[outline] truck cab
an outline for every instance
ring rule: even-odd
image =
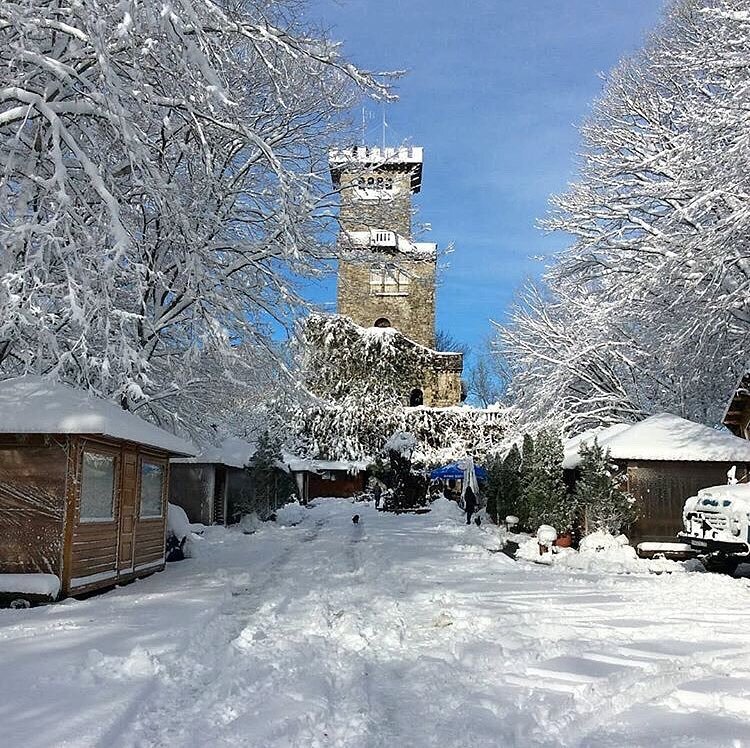
[[[700,490],[697,495],[687,499],[683,511],[683,519],[684,531],[679,534],[680,539],[696,551],[709,571],[720,571],[732,574],[739,563],[750,562],[750,484],[736,484],[711,487]]]

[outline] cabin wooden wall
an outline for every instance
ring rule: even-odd
[[[69,526],[63,587],[65,593],[77,593],[109,585],[164,568],[166,520],[166,501],[169,479],[169,469],[165,454],[131,444],[94,437],[76,439],[69,502]],[[80,514],[80,484],[84,449],[114,455],[117,461],[115,496],[112,521],[82,522]],[[140,518],[140,479],[142,459],[163,464],[165,468],[161,518]]]
[[[0,437],[0,573],[51,573],[61,576],[63,552],[63,527],[66,501],[67,437],[4,436]]]
[[[698,462],[632,461],[623,466],[627,471],[627,489],[636,499],[640,516],[628,534],[633,543],[648,541],[676,541],[676,534],[682,530],[682,510],[686,499],[694,495],[701,489],[727,483],[727,473],[734,463]],[[738,464],[736,478],[741,479],[748,471],[748,465]]]
[[[309,473],[307,489],[307,500],[322,497],[335,497],[348,498],[364,490],[365,484],[365,472],[353,475],[342,471],[330,472],[327,477],[313,473]]]

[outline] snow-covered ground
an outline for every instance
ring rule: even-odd
[[[211,527],[193,559],[169,566],[166,572],[98,597],[24,611],[0,610],[0,744],[11,746],[207,746],[298,747],[537,746],[750,746],[750,585],[747,580],[704,574],[608,574],[514,561],[490,550],[497,542],[489,530],[465,525],[445,507],[423,516],[380,515],[370,506],[328,499],[305,512],[297,527],[265,526],[253,536]],[[363,518],[358,526],[350,521],[355,511]]]

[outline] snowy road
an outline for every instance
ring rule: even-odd
[[[404,747],[429,746],[750,746],[750,586],[747,581],[703,574],[599,575],[517,563],[486,549],[494,546],[492,534],[442,514],[394,517],[357,504],[363,523],[352,525],[353,505],[332,499],[307,512],[299,527],[267,527],[252,537],[213,528],[196,557],[150,579],[89,600],[26,611],[0,611],[0,717],[3,746],[299,746]]]

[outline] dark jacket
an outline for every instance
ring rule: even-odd
[[[467,512],[474,512],[477,506],[477,500],[473,490],[470,485],[466,490],[464,497],[465,508]]]

